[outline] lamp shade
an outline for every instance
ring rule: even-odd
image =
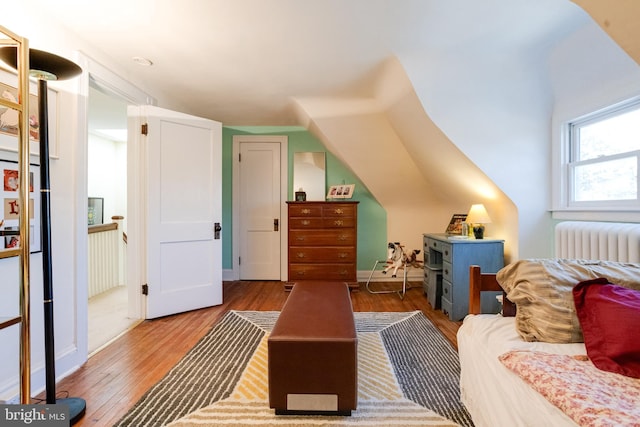
[[[71,61],[54,54],[48,52],[35,49],[29,49],[29,55],[30,75],[43,80],[65,80],[79,75],[82,71],[80,67]],[[17,48],[13,46],[5,46],[0,49],[0,60],[14,68],[17,68]]]
[[[473,204],[470,209],[466,219],[466,222],[470,224],[487,224],[492,222],[483,204]]]

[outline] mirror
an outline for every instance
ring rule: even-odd
[[[325,152],[295,152],[294,157],[293,179],[294,184],[293,186],[294,192],[302,190],[306,193],[306,201],[325,201]]]

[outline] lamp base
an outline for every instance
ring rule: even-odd
[[[68,398],[56,399],[56,404],[65,405],[69,407],[70,425],[74,425],[84,416],[86,409],[86,403],[84,399],[71,397],[72,398]]]
[[[473,227],[473,231],[475,239],[483,239],[484,235],[484,231],[485,227],[482,225],[477,225]]]

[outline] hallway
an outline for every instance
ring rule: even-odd
[[[127,290],[125,286],[118,286],[89,299],[88,310],[88,353],[90,357],[139,323],[141,319],[131,319],[127,317]]]

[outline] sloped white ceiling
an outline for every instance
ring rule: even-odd
[[[217,120],[227,125],[297,125],[292,97],[367,97],[375,93],[375,71],[387,58],[430,51],[511,51],[536,46],[562,29],[571,17],[571,3],[567,0],[489,0],[480,2],[472,0],[220,0],[56,0],[23,0],[32,11],[60,23],[93,46],[92,56],[100,54],[119,65],[125,77],[154,93],[163,93],[175,108],[182,106],[185,112]],[[154,62],[152,67],[142,67],[131,61],[134,56],[146,57]]]

